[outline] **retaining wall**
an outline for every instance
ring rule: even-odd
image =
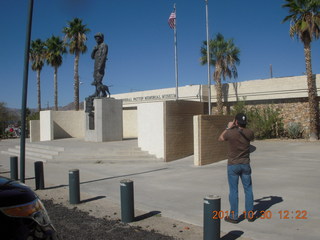
[[[230,116],[199,115],[199,116],[193,116],[194,124],[194,165],[199,166],[213,163],[227,158],[228,143],[218,141],[218,138],[223,131],[226,127],[228,123],[234,119]]]

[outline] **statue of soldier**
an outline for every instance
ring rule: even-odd
[[[94,59],[94,74],[93,72],[94,81],[90,84],[95,86],[96,87],[96,91],[95,92],[91,97],[102,97],[106,97],[108,92],[110,98],[110,93],[108,87],[108,86],[102,84],[102,82],[105,72],[105,67],[107,58],[108,50],[108,45],[104,43],[104,35],[100,32],[94,35],[94,37],[97,43],[97,44],[94,48],[91,54],[91,58]]]

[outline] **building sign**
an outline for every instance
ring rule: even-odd
[[[134,102],[151,101],[159,101],[165,99],[174,99],[176,98],[176,94],[164,94],[160,95],[155,95],[139,97],[127,98],[122,99],[124,103],[125,102]]]

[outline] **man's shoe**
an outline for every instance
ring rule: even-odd
[[[232,219],[228,216],[227,215],[224,219],[225,221],[231,223],[235,224],[239,223],[239,220]]]

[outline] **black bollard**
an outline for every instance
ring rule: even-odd
[[[80,202],[80,187],[79,174],[79,170],[77,169],[72,169],[74,170],[69,170],[69,200],[70,204],[79,204]]]
[[[217,196],[210,195],[205,198],[204,199],[204,217],[203,230],[203,234],[204,240],[220,240],[220,214],[219,214],[221,210],[221,197]]]
[[[125,223],[129,223],[134,221],[134,196],[133,181],[131,180],[122,180],[121,182],[120,180],[120,184],[121,204],[121,221]]]
[[[35,179],[36,190],[40,189],[44,189],[45,188],[44,179],[43,163],[42,161],[38,161],[34,163]]]
[[[18,180],[18,157],[16,156],[11,156],[10,159],[10,178],[14,180]]]

